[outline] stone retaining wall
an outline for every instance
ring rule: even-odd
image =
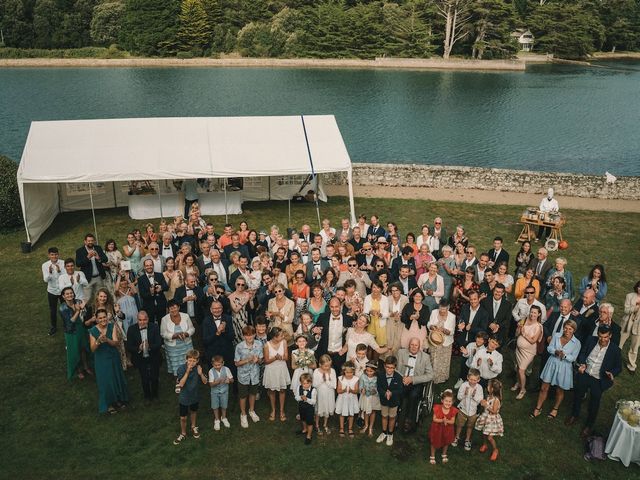
[[[392,186],[442,188],[476,189],[538,194],[546,193],[548,187],[552,186],[558,195],[593,198],[640,200],[640,177],[617,177],[616,183],[607,183],[605,176],[601,176],[565,173],[539,172],[504,169],[493,169],[473,167],[402,164],[354,163],[353,168],[354,185],[377,186]],[[334,173],[324,175],[324,180],[327,184],[338,185],[346,184],[346,173]]]

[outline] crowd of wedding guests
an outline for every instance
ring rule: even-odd
[[[496,236],[491,245],[478,245],[461,224],[447,230],[441,217],[402,235],[393,221],[383,225],[377,215],[361,216],[355,224],[344,218],[335,229],[326,218],[317,234],[307,224],[298,229],[253,230],[246,222],[225,225],[220,233],[201,217],[197,202],[191,205],[189,216],[127,233],[122,245],[110,238],[101,247],[89,233],[75,252],[63,255],[52,246],[42,267],[50,314],[50,335],[56,334],[60,317],[66,345],[68,379],[96,376],[100,412],[116,413],[130,402],[124,369],[137,368],[146,400],[158,397],[161,363],[165,364],[179,399],[180,430],[175,445],[187,439],[189,416],[191,437],[200,438],[197,416],[200,382],[210,388],[214,430],[231,427],[226,414],[230,391],[239,398],[241,428],[260,420],[254,408],[261,395],[269,398],[269,420],[286,421],[285,405],[289,390],[297,403],[301,432],[307,444],[316,435],[331,434],[331,416],[338,416],[338,436],[353,436],[355,430],[373,437],[377,412],[382,419],[378,442],[392,445],[396,423],[406,432],[414,431],[417,405],[428,383],[443,384],[451,378],[451,356],[462,355],[461,368],[453,373],[457,393],[446,389],[432,416],[430,461],[435,464],[435,450],[442,448],[442,461],[447,462],[447,447],[461,445],[471,451],[474,429],[483,432],[482,452],[491,448],[491,460],[499,458],[495,438],[503,435],[504,427],[499,413],[504,381],[521,401],[534,388],[538,395],[530,416],[556,418],[566,392],[573,389],[572,410],[565,423],[570,426],[581,416],[581,403],[589,392],[584,434],[593,427],[602,395],[622,370],[621,347],[630,339],[625,368],[634,373],[640,341],[640,281],[627,296],[620,323],[614,321],[614,307],[606,301],[608,286],[604,265],[597,264],[575,281],[565,257],[550,258],[548,250],[525,241],[514,255],[506,251],[502,237]],[[509,346],[515,347],[516,381],[503,375],[504,355]],[[532,375],[534,359],[539,358],[540,374]],[[549,395],[553,397],[551,410],[542,412]]]

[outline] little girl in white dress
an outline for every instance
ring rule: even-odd
[[[313,373],[313,385],[317,390],[317,400],[315,410],[315,418],[316,428],[320,436],[323,432],[320,430],[319,421],[320,417],[324,419],[323,424],[324,433],[329,434],[328,421],[330,416],[334,413],[335,407],[336,373],[332,367],[332,361],[330,355],[324,354],[319,358],[319,367]]]
[[[335,413],[339,415],[340,436],[344,438],[344,418],[348,417],[348,433],[350,437],[354,436],[353,428],[354,416],[359,413],[359,404],[358,400],[359,384],[359,379],[355,374],[355,368],[352,362],[348,361],[343,365],[343,375],[338,378],[337,385],[338,396],[336,402],[336,406]]]

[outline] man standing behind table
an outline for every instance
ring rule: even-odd
[[[98,289],[106,286],[104,280],[106,277],[106,272],[105,267],[108,262],[108,258],[101,247],[95,244],[95,236],[90,233],[85,235],[83,246],[76,250],[76,264],[84,274],[89,284],[85,288],[84,297],[87,302],[92,301]]]
[[[161,361],[161,351],[162,343],[159,326],[154,323],[150,323],[147,313],[143,310],[138,313],[137,318],[137,323],[131,325],[127,331],[126,348],[131,354],[131,358],[134,365],[138,370],[140,374],[144,396],[146,400],[158,399],[159,374]]]
[[[559,211],[559,206],[557,200],[553,198],[554,194],[553,188],[548,188],[547,196],[542,199],[539,206],[539,211],[544,213],[557,212]],[[542,241],[546,241],[547,238],[551,231],[551,227],[545,227],[541,225],[538,230],[537,237],[534,241],[538,242],[540,238]]]
[[[63,262],[59,258],[59,251],[57,247],[50,247],[48,250],[48,260],[42,264],[42,269],[43,280],[47,285],[47,292],[50,321],[50,329],[48,335],[51,336],[57,332],[57,316],[59,300],[61,291],[58,278],[61,274],[64,268]]]
[[[138,277],[138,286],[139,294],[142,300],[142,308],[148,313],[150,321],[160,324],[162,317],[166,314],[167,304],[166,298],[163,292],[167,291],[168,287],[163,274],[154,272],[154,264],[152,260],[146,259],[143,265],[144,272]]]
[[[587,418],[582,433],[583,438],[590,435],[599,410],[602,394],[614,384],[614,377],[620,373],[622,368],[621,352],[619,346],[612,341],[610,328],[606,324],[598,327],[597,337],[588,338],[577,359],[578,369],[574,390],[574,398],[572,414],[564,423],[568,426],[573,425],[578,419],[582,402],[588,391],[590,395]]]

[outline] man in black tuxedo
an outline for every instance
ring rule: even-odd
[[[144,260],[143,270],[138,279],[138,288],[142,303],[143,310],[147,312],[150,321],[159,324],[162,318],[166,314],[167,302],[164,293],[169,289],[164,277],[161,273],[154,272],[154,262],[150,259]]]
[[[325,312],[319,316],[317,323],[313,330],[314,334],[320,334],[320,338],[316,352],[317,360],[324,354],[328,354],[331,357],[335,371],[340,372],[342,366],[346,359],[346,353],[341,353],[344,343],[344,338],[347,328],[351,327],[353,323],[352,317],[345,315],[342,310],[342,306],[338,298],[334,297],[329,301],[329,312]]]
[[[84,274],[89,284],[84,289],[84,298],[87,303],[92,302],[98,289],[107,286],[104,282],[106,278],[106,266],[108,259],[102,248],[95,244],[95,237],[92,233],[87,233],[84,238],[84,245],[76,250],[76,257],[75,262],[77,266]]]
[[[470,300],[468,304],[463,305],[457,326],[457,331],[455,339],[457,345],[466,347],[470,342],[474,341],[478,332],[482,331],[487,332],[489,323],[489,313],[480,305],[479,294],[477,291],[471,291],[468,296]]]
[[[187,313],[195,326],[202,324],[203,316],[203,308],[205,301],[205,296],[202,288],[198,286],[196,277],[192,274],[187,274],[184,285],[177,288],[174,295],[174,299],[178,304],[182,313]]]
[[[159,251],[161,256],[166,260],[168,258],[176,258],[178,251],[176,246],[173,242],[173,237],[171,233],[165,232],[162,237],[162,241],[159,246]]]
[[[571,312],[572,319],[577,323],[576,337],[583,343],[581,338],[583,329],[583,324],[588,324],[594,327],[599,317],[599,311],[596,299],[595,292],[591,289],[587,289],[583,294],[581,299],[575,303]]]
[[[590,392],[587,417],[582,435],[586,437],[590,434],[599,410],[602,394],[613,385],[615,376],[620,373],[622,368],[621,351],[617,344],[612,341],[611,330],[606,324],[598,327],[597,337],[588,338],[577,359],[578,371],[574,388],[574,399],[572,413],[565,423],[567,425],[573,425],[578,419],[582,402],[587,393]]]
[[[234,348],[233,343],[234,337],[232,320],[231,316],[223,314],[223,307],[220,302],[214,301],[211,305],[209,313],[204,318],[202,327],[203,337],[203,342],[205,353],[205,360],[207,367],[211,362],[211,358],[216,355],[220,355],[224,358],[225,364],[232,372],[235,378],[236,374],[236,369],[234,361]]]
[[[503,249],[503,238],[498,236],[494,238],[493,244],[493,248],[489,250],[488,254],[489,258],[489,266],[493,268],[499,266],[503,261],[508,267],[509,259],[509,253]]]
[[[506,345],[507,340],[512,317],[512,305],[505,297],[505,286],[501,283],[496,283],[492,295],[484,299],[481,303],[482,308],[488,313],[488,333],[497,337],[501,346]]]
[[[534,271],[534,276],[540,283],[541,287],[544,287],[546,280],[547,275],[549,271],[553,266],[548,258],[548,252],[546,248],[542,247],[538,249],[536,258],[532,258],[527,268],[532,268]]]
[[[158,398],[159,371],[162,357],[161,352],[162,340],[160,334],[160,329],[158,325],[150,322],[147,313],[142,309],[137,316],[138,323],[132,325],[127,329],[126,348],[130,353],[132,361],[135,367],[139,370],[145,399],[150,400]]]
[[[401,265],[409,265],[409,275],[415,276],[416,272],[416,267],[412,248],[406,245],[401,252],[401,256],[397,257],[392,261],[390,271],[393,282],[399,278],[400,270]]]

